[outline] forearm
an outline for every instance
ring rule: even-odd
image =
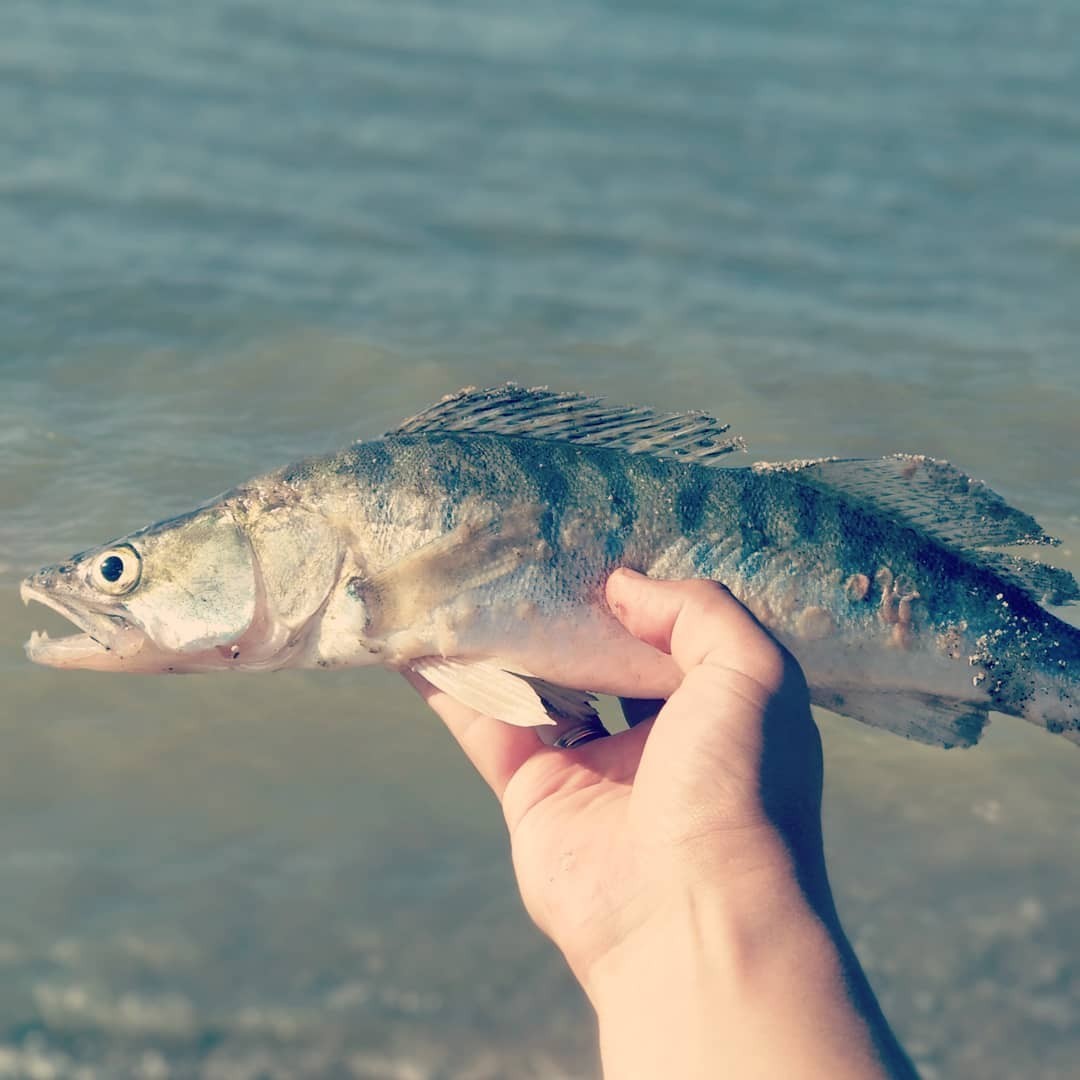
[[[828,910],[819,915],[791,880],[764,894],[767,899],[742,907],[730,898],[688,894],[673,905],[669,917],[628,939],[624,947],[608,956],[586,986],[599,1017],[601,1053],[606,1080],[676,1076],[689,1080],[717,1077],[858,1080],[909,1078],[916,1075],[892,1035],[852,951]]]

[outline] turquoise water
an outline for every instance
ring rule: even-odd
[[[120,0],[5,0],[0,20],[0,592],[0,1077],[595,1077],[592,1020],[560,961],[518,910],[497,810],[433,718],[390,675],[374,672],[239,678],[123,679],[35,670],[20,651],[32,627],[58,624],[17,604],[15,585],[27,570],[189,506],[269,466],[379,432],[457,386],[517,380],[671,408],[706,407],[732,423],[760,458],[922,451],[952,460],[1031,512],[1064,539],[1058,561],[1080,571],[1080,8],[1068,0],[949,3],[569,3],[194,0],[183,6]],[[886,1008],[927,1077],[1066,1078],[1080,1056],[1080,816],[1075,748],[1003,717],[972,752],[936,753],[822,713],[828,765],[827,828],[838,903]]]

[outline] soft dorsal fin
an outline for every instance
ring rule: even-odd
[[[1035,519],[1012,506],[981,482],[973,479],[948,463],[920,455],[897,454],[878,459],[825,459],[772,464],[759,463],[754,466],[755,471],[798,471],[801,477],[864,500],[908,524],[955,547],[970,549],[1018,544],[1057,544],[1056,540],[1045,535]]]
[[[880,459],[832,459],[754,464],[755,472],[797,472],[801,478],[823,488],[844,493],[945,544],[973,556],[975,560],[1039,602],[1062,603],[1080,598],[1080,589],[1069,571],[987,549],[1013,545],[1056,545],[1058,541],[1046,535],[1033,517],[1015,508],[981,482],[973,479],[948,463],[920,455],[897,454]]]
[[[466,388],[446,397],[400,425],[390,435],[441,432],[493,434],[605,447],[708,465],[732,451],[746,449],[742,438],[726,435],[728,426],[701,412],[665,413],[646,408],[608,405],[599,398],[573,393],[560,393],[541,388],[528,389],[511,384],[489,389]]]

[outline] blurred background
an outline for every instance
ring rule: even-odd
[[[951,460],[1033,513],[1065,542],[1054,558],[1080,570],[1080,8],[1072,0],[740,2],[429,0],[3,0],[0,24],[0,1078],[595,1078],[593,1019],[559,959],[519,910],[496,806],[433,717],[390,675],[377,671],[237,677],[117,678],[33,669],[20,646],[33,627],[60,625],[17,603],[17,581],[30,569],[179,511],[264,469],[389,428],[451,389],[512,379],[671,409],[704,407],[733,424],[758,458],[921,451]],[[827,838],[840,910],[886,1010],[926,1077],[1071,1078],[1080,1059],[1080,750],[1020,722],[998,717],[980,748],[942,753],[821,713],[827,760]]]

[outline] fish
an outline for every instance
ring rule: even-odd
[[[815,705],[933,746],[971,746],[979,740],[991,711],[1021,718],[1080,743],[1080,631],[1045,609],[1080,599],[1077,582],[1067,570],[1002,549],[1056,544],[1032,518],[947,462],[916,454],[730,464],[745,442],[705,412],[667,413],[579,394],[510,385],[452,393],[384,435],[260,475],[187,512],[45,567],[21,582],[21,596],[64,615],[80,632],[57,639],[35,630],[25,647],[30,660],[57,668],[162,673],[383,666],[416,672],[460,702],[508,723],[527,727],[595,717],[596,693],[617,693],[630,700],[676,678],[670,659],[628,634],[605,604],[604,583],[614,569],[625,566],[656,578],[721,581],[801,663]]]

